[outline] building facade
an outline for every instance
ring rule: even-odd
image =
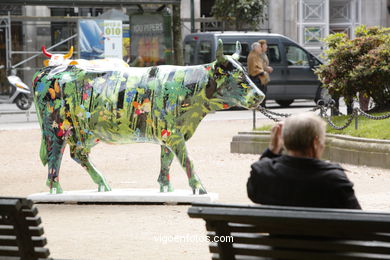
[[[321,39],[333,33],[340,32],[346,33],[350,38],[354,38],[354,31],[356,27],[360,25],[389,27],[389,5],[387,0],[273,0],[269,2],[269,10],[270,28],[272,32],[282,34],[288,36],[316,54],[320,53],[322,48]]]
[[[389,14],[390,8],[390,0],[268,0],[268,24],[265,26],[258,26],[268,30],[269,32],[282,34],[294,40],[315,54],[321,53],[322,49],[321,39],[332,33],[339,32],[345,32],[349,37],[353,38],[355,28],[362,24],[369,26],[390,26],[390,18]],[[196,15],[208,17],[212,16],[211,10],[214,0],[203,0],[199,2],[195,0],[196,8]],[[183,10],[182,15],[186,18],[190,17],[190,13]],[[201,30],[200,25],[196,23],[196,29]],[[189,30],[184,30],[183,35],[189,33]],[[191,1],[183,1],[188,3]]]

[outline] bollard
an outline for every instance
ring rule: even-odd
[[[253,109],[253,130],[257,129],[256,128],[256,111],[257,110]]]
[[[355,125],[355,130],[358,130],[358,118],[359,114],[360,113],[356,112]]]

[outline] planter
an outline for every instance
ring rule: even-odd
[[[332,134],[327,134],[326,139],[326,148],[323,155],[323,159],[325,159],[336,162],[375,167],[390,169],[390,141],[373,139],[361,138]],[[234,136],[231,145],[231,153],[240,153],[261,154],[268,146],[269,140],[270,138],[269,131],[254,131],[252,132],[239,132],[238,135]]]

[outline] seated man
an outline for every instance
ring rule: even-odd
[[[247,183],[247,190],[249,198],[256,203],[272,205],[289,206],[360,209],[361,208],[355,196],[352,184],[347,177],[343,169],[340,165],[330,163],[320,160],[322,154],[324,149],[325,137],[325,122],[319,117],[310,113],[288,117],[283,123],[276,124],[271,131],[271,140],[269,146],[258,161],[251,166],[252,170]],[[286,150],[286,154],[281,154],[283,143]]]

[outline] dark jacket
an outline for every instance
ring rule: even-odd
[[[284,155],[275,155],[268,148],[258,161],[251,166],[252,170],[247,183],[247,190],[249,198],[256,203],[272,205],[306,207],[339,208],[352,209],[361,209],[361,208],[355,196],[352,183],[350,182],[341,166],[316,159],[295,157]]]

